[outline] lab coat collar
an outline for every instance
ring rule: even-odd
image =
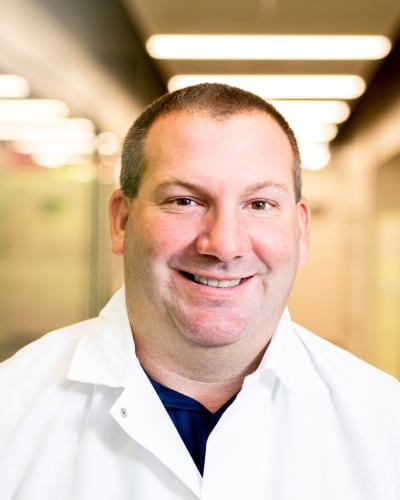
[[[317,372],[312,362],[309,354],[306,348],[296,330],[297,326],[292,322],[290,314],[287,308],[286,308],[261,362],[254,375],[261,380],[267,381],[274,377],[288,389],[294,395],[315,397],[316,391],[322,391],[326,393],[327,389]]]
[[[97,319],[91,322],[89,331],[84,334],[80,340],[75,351],[69,370],[67,378],[79,382],[104,385],[112,387],[124,387],[132,374],[132,370],[140,364],[135,353],[134,343],[126,309],[125,296],[125,287],[121,287],[114,295],[100,313]]]
[[[141,371],[140,363],[136,356],[133,338],[127,314],[125,298],[125,290],[123,286],[110,300],[101,312],[97,321],[92,323],[91,330],[81,338],[76,349],[68,374],[69,379],[82,382],[107,385],[113,387],[125,387],[135,372]],[[274,377],[293,393],[302,394],[310,393],[315,394],[315,390],[325,388],[310,359],[308,352],[296,331],[289,312],[286,307],[259,367],[247,378],[262,380],[270,380]]]

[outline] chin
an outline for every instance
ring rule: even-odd
[[[239,341],[246,336],[248,329],[248,321],[240,321],[236,318],[223,318],[223,320],[217,320],[214,318],[207,321],[189,321],[185,324],[180,324],[180,329],[186,339],[200,346],[207,347],[221,347],[231,345]]]

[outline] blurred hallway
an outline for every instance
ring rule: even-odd
[[[164,92],[174,71],[219,72],[238,71],[239,63],[198,62],[156,61],[146,53],[145,40],[152,28],[160,29],[160,20],[151,13],[159,4],[153,0],[145,13],[146,1],[89,0],[84,3],[42,0],[4,0],[0,30],[0,359],[4,359],[22,345],[50,330],[95,315],[122,280],[121,261],[111,255],[108,233],[107,199],[117,181],[121,140],[130,124],[144,106]],[[337,63],[300,61],[271,62],[268,68],[272,74],[282,70],[288,74],[303,71],[327,73],[359,70],[366,82],[366,92],[350,102],[350,116],[338,125],[338,132],[329,145],[330,159],[325,168],[304,171],[304,194],[311,202],[313,213],[311,252],[310,260],[300,271],[291,301],[291,312],[295,320],[373,364],[400,378],[400,80],[399,9],[397,2],[373,0],[369,13],[376,23],[358,25],[356,35],[377,27],[375,34],[388,36],[393,44],[390,53],[379,61]],[[251,31],[251,7],[254,20],[262,4],[265,19],[276,16],[278,26],[289,28],[281,2],[247,2],[248,16],[242,18],[244,32]],[[53,100],[60,105],[54,116],[39,107],[30,118],[18,121],[15,109],[7,111],[6,102]],[[328,1],[319,5],[314,27],[310,20],[298,31],[315,32],[324,28],[322,4],[338,26],[349,9],[354,13],[365,8],[364,3],[353,0],[336,19]],[[196,25],[181,0],[175,0],[164,10],[166,29],[187,22],[187,33]],[[2,94],[1,76],[15,74],[26,84],[25,93],[17,95]],[[43,131],[57,143],[74,147],[69,151],[46,153],[40,148],[48,142],[38,133]],[[77,119],[85,119],[79,146],[67,137]],[[243,62],[239,72],[267,72],[263,62]],[[241,26],[239,12],[232,11],[226,22],[225,33]],[[220,12],[209,11],[210,31],[218,30],[217,22],[227,5],[222,1]],[[203,31],[207,18],[207,10],[198,13],[198,33]],[[254,31],[260,33],[262,26],[260,20],[254,22]],[[351,27],[348,19],[343,29],[348,33]],[[55,136],[59,125],[62,139]],[[65,130],[61,121],[67,121]]]

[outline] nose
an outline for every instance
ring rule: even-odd
[[[204,226],[197,239],[197,250],[200,254],[214,256],[223,262],[227,262],[238,257],[242,257],[250,251],[250,239],[248,233],[248,228],[246,225],[246,221],[242,220],[241,215],[232,210],[226,210],[224,211],[209,213],[205,216]]]

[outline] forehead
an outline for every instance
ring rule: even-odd
[[[203,146],[207,143],[214,146],[222,141],[225,146],[230,145],[229,150],[236,149],[240,150],[242,144],[244,150],[246,146],[256,147],[256,151],[263,150],[279,150],[282,157],[291,157],[294,161],[294,153],[288,137],[279,124],[270,114],[259,110],[220,115],[213,114],[204,110],[184,110],[170,112],[157,118],[150,127],[145,140],[144,149],[146,160],[150,160],[154,153],[172,153],[176,147],[196,149],[196,144]]]
[[[158,182],[170,176],[190,178],[194,177],[206,181],[224,184],[229,180],[232,188],[236,180],[238,185],[242,183],[249,183],[272,178],[280,183],[292,183],[295,159],[289,139],[274,118],[262,111],[256,111],[220,116],[216,116],[204,111],[181,111],[169,113],[158,118],[149,129],[144,148],[145,162],[146,166],[143,180]]]

